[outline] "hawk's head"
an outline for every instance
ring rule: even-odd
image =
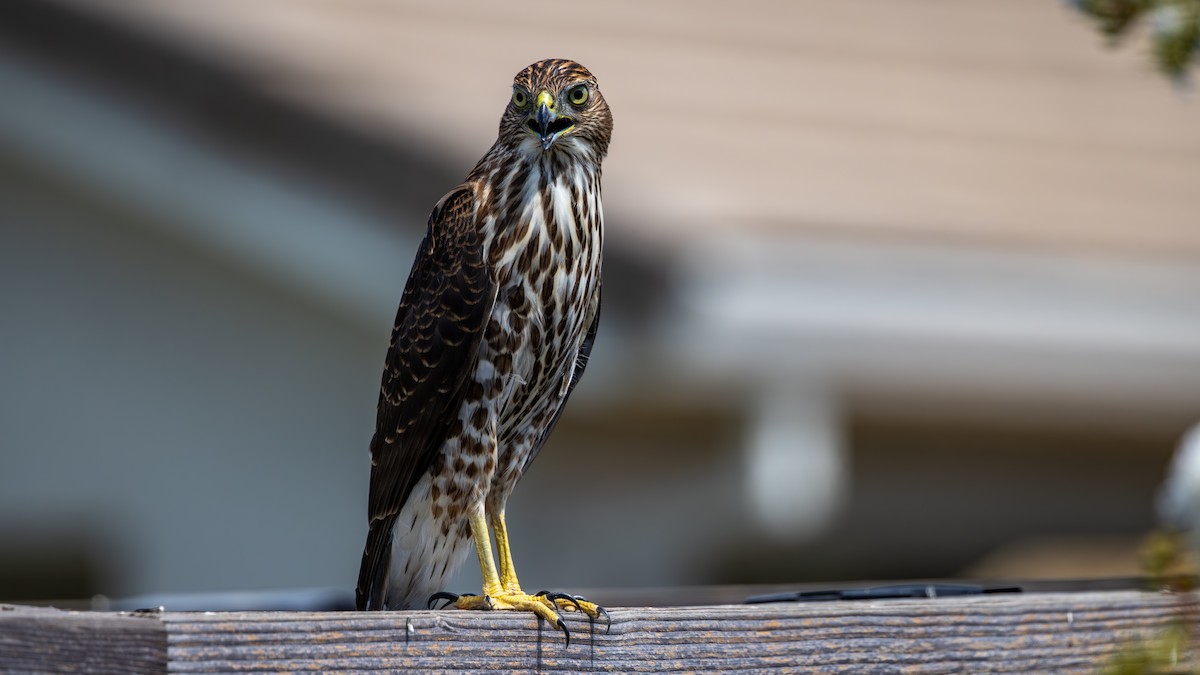
[[[512,96],[500,124],[500,135],[526,154],[548,153],[561,150],[574,154],[589,155],[597,162],[606,154],[612,128],[612,118],[609,108],[597,86],[596,78],[585,67],[571,60],[547,59],[532,64],[521,71],[514,78]]]

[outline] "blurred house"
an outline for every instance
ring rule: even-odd
[[[607,222],[605,317],[590,369],[556,435],[510,503],[515,550],[528,583],[565,588],[955,575],[1010,544],[1051,536],[1135,536],[1153,523],[1153,493],[1177,436],[1200,412],[1200,134],[1196,108],[1159,79],[1137,49],[1108,52],[1088,26],[1054,3],[636,3],[412,4],[379,0],[214,0],[206,3],[61,0],[0,6],[0,599],[353,584],[365,531],[367,458],[379,373],[394,310],[430,207],[490,145],[512,74],[538,57],[568,55],[593,69],[613,108],[617,126],[605,176]],[[479,572],[467,563],[454,590],[475,588]]]

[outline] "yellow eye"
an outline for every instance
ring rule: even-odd
[[[528,105],[529,99],[528,94],[522,90],[518,89],[514,89],[512,97],[512,102],[516,108],[524,108]]]
[[[568,101],[574,106],[580,106],[587,102],[589,95],[588,85],[582,84],[575,87],[568,92]]]

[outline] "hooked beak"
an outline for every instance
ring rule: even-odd
[[[538,94],[536,111],[528,120],[527,125],[539,139],[544,151],[548,150],[555,141],[566,131],[574,125],[574,120],[567,116],[558,115],[555,110],[555,103],[548,92],[544,91]]]

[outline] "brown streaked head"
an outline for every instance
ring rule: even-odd
[[[557,148],[589,150],[602,159],[607,150],[612,128],[611,113],[592,73],[579,63],[564,59],[546,59],[532,64],[520,71],[514,78],[512,96],[501,122],[499,135],[530,151],[548,153]]]

